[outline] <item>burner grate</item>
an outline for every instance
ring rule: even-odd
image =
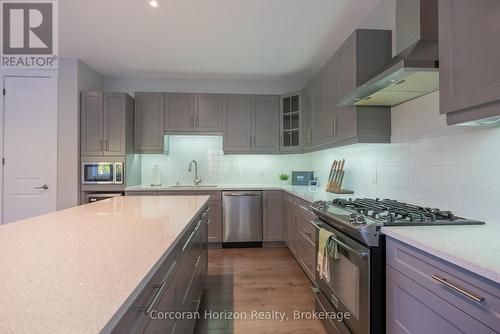
[[[419,223],[441,221],[455,221],[457,218],[449,211],[442,211],[436,208],[426,208],[401,202],[395,200],[385,199],[382,200],[378,199],[359,198],[357,199],[334,199],[333,204],[349,209],[354,212],[365,215],[373,219],[381,221],[388,225],[402,222],[413,223]]]

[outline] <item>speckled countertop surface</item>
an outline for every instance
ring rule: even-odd
[[[219,190],[217,191],[232,190],[283,190],[293,195],[310,202],[321,200],[331,200],[335,198],[341,197],[345,198],[354,197],[354,195],[343,195],[326,192],[322,187],[318,188],[310,188],[306,186],[277,185],[249,184],[233,184],[229,185],[207,186],[194,187],[188,186],[177,187],[173,186],[150,186],[146,185],[129,187],[124,190],[128,192],[139,191],[210,191]]]
[[[386,227],[382,229],[383,233],[395,239],[422,250],[449,262],[485,277],[500,284],[500,256],[496,255],[500,253],[500,221],[497,222],[488,222],[484,225],[476,226],[459,226],[411,227]],[[338,197],[348,198],[353,197],[363,197],[363,194],[341,195],[329,193],[322,189],[312,190],[308,187],[304,186],[272,185],[246,184],[248,185],[224,185],[209,187],[161,187],[139,186],[127,188],[126,191],[146,191],[211,190],[282,190],[310,202],[321,200],[331,200]]]
[[[133,197],[114,198],[0,226],[0,333],[98,333],[121,307],[163,255],[169,250],[208,200],[208,196]]]
[[[500,284],[500,222],[488,222],[484,225],[470,226],[447,226],[405,227],[383,227],[382,231],[385,235],[405,243],[458,266],[489,279]]]

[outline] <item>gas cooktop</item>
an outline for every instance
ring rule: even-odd
[[[436,208],[423,207],[388,199],[371,199],[367,198],[345,199],[338,198],[328,202],[322,201],[312,202],[311,207],[318,217],[330,225],[337,228],[341,231],[369,245],[378,243],[378,237],[380,226],[428,226],[451,225],[480,225],[485,223],[483,222],[464,218],[456,216],[450,211],[443,211]]]

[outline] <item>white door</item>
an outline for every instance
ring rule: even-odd
[[[4,98],[4,141],[3,190],[3,223],[6,223],[38,215],[56,210],[57,198],[57,77],[4,77],[4,87],[6,91]]]

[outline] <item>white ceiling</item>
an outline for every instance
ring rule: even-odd
[[[364,19],[379,4],[380,0],[160,0],[160,7],[156,9],[150,7],[147,0],[59,0],[60,56],[79,58],[105,76],[123,76],[185,78],[277,79],[308,78]]]

